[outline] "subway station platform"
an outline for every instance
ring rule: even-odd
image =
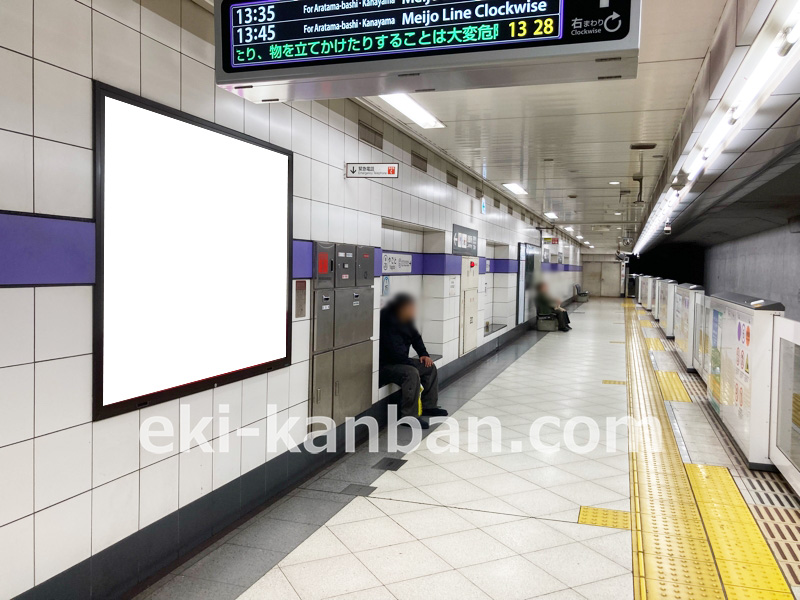
[[[480,440],[470,448],[467,438],[437,440],[444,454],[424,443],[408,453],[368,452],[366,446],[329,467],[250,520],[238,526],[140,594],[139,599],[245,598],[249,600],[396,599],[595,600],[612,599],[788,599],[798,582],[800,503],[777,474],[747,470],[726,434],[707,411],[702,380],[678,371],[670,342],[660,336],[649,314],[629,301],[595,299],[571,309],[573,332],[530,333],[445,389],[442,400],[464,433],[470,418],[494,417],[500,422],[501,446],[493,448],[488,430],[479,430]],[[547,417],[535,446],[529,436],[532,423]],[[630,428],[615,422],[631,416]]]

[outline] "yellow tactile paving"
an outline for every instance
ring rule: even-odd
[[[793,596],[758,526],[727,468],[683,463],[666,412],[664,401],[691,401],[677,372],[655,372],[648,356],[649,350],[664,350],[661,339],[645,338],[640,327],[652,327],[652,321],[639,319],[642,309],[632,310],[633,304],[626,300],[626,318],[629,413],[638,422],[648,419],[660,425],[660,433],[653,428],[634,428],[630,436],[631,525],[633,548],[634,595],[637,600],[752,600],[789,600]]]
[[[676,402],[691,402],[691,399],[686,390],[677,372],[663,371],[657,371],[656,373],[664,400]]]
[[[630,512],[592,507],[582,506],[579,515],[578,523],[583,524],[606,527],[621,529],[631,529],[631,524]]]
[[[626,385],[627,381],[609,380],[603,380],[602,383],[608,385]]]
[[[666,351],[662,340],[655,338],[649,338],[645,340],[646,344],[648,350],[657,351]]]

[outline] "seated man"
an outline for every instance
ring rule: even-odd
[[[538,315],[549,315],[556,314],[560,331],[565,332],[571,330],[569,316],[566,310],[560,306],[560,302],[557,301],[549,295],[548,286],[546,282],[541,282],[536,285],[537,294],[535,300]]]
[[[394,383],[400,386],[402,395],[400,407],[401,417],[411,417],[419,419],[422,429],[428,429],[428,423],[419,416],[447,416],[447,411],[438,407],[438,373],[414,324],[416,313],[416,303],[409,294],[399,294],[388,305],[381,310],[380,323],[380,362],[379,385]],[[412,345],[420,358],[414,359],[409,357],[409,350]]]

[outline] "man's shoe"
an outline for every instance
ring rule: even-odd
[[[570,330],[567,328],[559,328],[559,331],[563,332],[567,332]]]
[[[429,423],[425,420],[414,417],[410,417],[416,419],[419,425],[422,430],[426,430],[430,428]],[[405,421],[400,423],[401,426],[408,427],[417,426]]]
[[[422,414],[423,416],[436,417],[444,417],[448,416],[448,411],[442,408],[437,407],[433,408],[423,409]]]

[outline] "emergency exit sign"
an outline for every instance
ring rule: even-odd
[[[399,163],[347,163],[345,166],[345,173],[347,178],[398,178],[399,168]]]

